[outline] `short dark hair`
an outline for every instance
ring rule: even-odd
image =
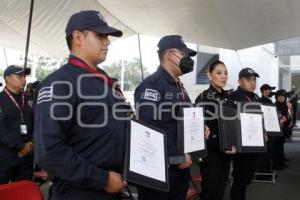
[[[67,45],[69,50],[73,49],[72,48],[72,42],[73,38],[72,34],[67,37],[66,38]]]
[[[222,61],[218,60],[217,60],[213,62],[209,65],[209,69],[208,70],[211,74],[213,72],[217,65],[221,64],[225,66],[226,66]]]
[[[67,45],[69,50],[73,49],[72,48],[73,35],[71,33],[70,35],[66,37],[66,39]],[[79,32],[81,32],[84,33],[85,37],[88,30],[83,30]]]
[[[161,61],[163,59],[163,55],[164,55],[166,51],[159,51],[158,54],[159,61]]]

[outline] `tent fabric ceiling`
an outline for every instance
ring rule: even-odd
[[[201,0],[166,0],[162,1],[156,0],[98,0],[98,2],[134,31],[143,34],[160,36],[174,33],[183,35],[186,40],[190,42],[212,46],[238,50],[257,45],[276,41],[296,36],[300,34],[300,11],[299,13],[300,4],[300,0]]]
[[[92,9],[99,10],[104,16],[110,25],[114,26],[120,29],[125,33],[124,37],[137,33],[161,37],[161,36],[171,34],[181,34],[185,39],[188,42],[236,50],[289,38],[300,36],[300,11],[300,0],[186,0],[62,0],[35,0],[31,37],[30,52],[57,58],[61,58],[67,55],[67,49],[64,30],[68,19],[73,13],[81,10]],[[0,46],[8,47],[18,49],[24,52],[25,48],[30,2],[30,0],[0,0]]]
[[[124,33],[125,37],[135,33],[114,17],[95,0],[35,0],[32,23],[30,46],[29,52],[45,56],[57,58],[64,58],[68,53],[68,51],[65,39],[65,27],[69,18],[72,14],[81,10],[89,10],[87,9],[99,10],[103,15],[109,24],[121,29]],[[17,49],[24,52],[25,51],[29,14],[31,0],[0,0],[0,46]]]

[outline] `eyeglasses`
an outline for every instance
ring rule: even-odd
[[[178,53],[182,55],[182,57],[184,57],[188,54],[184,51],[181,51],[177,50],[179,51],[175,50],[169,51],[172,53]]]

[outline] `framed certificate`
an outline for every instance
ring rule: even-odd
[[[219,126],[220,134],[220,150],[225,152],[226,151],[231,150],[232,146],[236,146],[237,148],[237,137],[238,131],[240,128],[238,121],[238,118],[237,109],[234,108],[230,106],[223,106],[221,107],[220,108],[220,114],[218,122]]]
[[[240,112],[234,108],[225,107],[221,107],[223,113],[220,117],[219,122],[221,133],[221,150],[225,151],[229,149],[234,145],[239,153],[246,152],[244,153],[251,152],[266,152],[267,150],[265,142],[264,131],[263,117],[262,113],[252,113]]]
[[[276,107],[277,106],[265,105],[261,105],[261,109],[263,113],[264,124],[265,130],[266,131],[268,136],[282,136],[282,134],[279,121],[278,113]]]
[[[206,155],[206,144],[204,132],[205,128],[204,121],[203,107],[181,107],[179,111],[179,114],[180,118],[178,121],[178,130],[177,135],[178,145],[179,151],[185,154],[187,153],[191,155],[193,160],[199,160],[199,158],[204,158]]]
[[[263,118],[261,114],[245,113],[240,113],[241,134],[241,146],[244,147],[251,147],[264,148],[265,146],[264,136],[263,123]]]
[[[169,190],[168,168],[166,144],[166,137],[165,132],[154,127],[139,121],[131,120],[127,136],[126,152],[124,165],[123,176],[125,180],[136,185],[147,187],[157,190],[168,192]]]

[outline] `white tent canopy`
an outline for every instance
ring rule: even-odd
[[[300,0],[62,0],[35,0],[32,25],[30,52],[60,58],[67,55],[67,50],[64,31],[67,21],[71,14],[80,10],[93,9],[100,10],[110,25],[114,26],[120,29],[125,33],[124,37],[137,33],[156,36],[161,36],[169,34],[180,34],[189,42],[231,49],[241,49],[262,44],[298,36],[300,36]],[[29,12],[30,0],[0,0],[0,45],[6,47],[18,49],[23,51],[25,47]]]
[[[72,14],[81,10],[93,9],[98,10],[103,14],[108,23],[120,29],[124,32],[124,36],[128,36],[134,34],[134,32],[128,28],[117,19],[110,14],[95,0],[35,0],[33,14],[32,25],[31,29],[30,52],[56,58],[61,58],[67,55],[68,51],[65,39],[65,27],[69,18]],[[0,0],[0,46],[12,48],[25,51],[27,32],[30,8],[30,0]]]

